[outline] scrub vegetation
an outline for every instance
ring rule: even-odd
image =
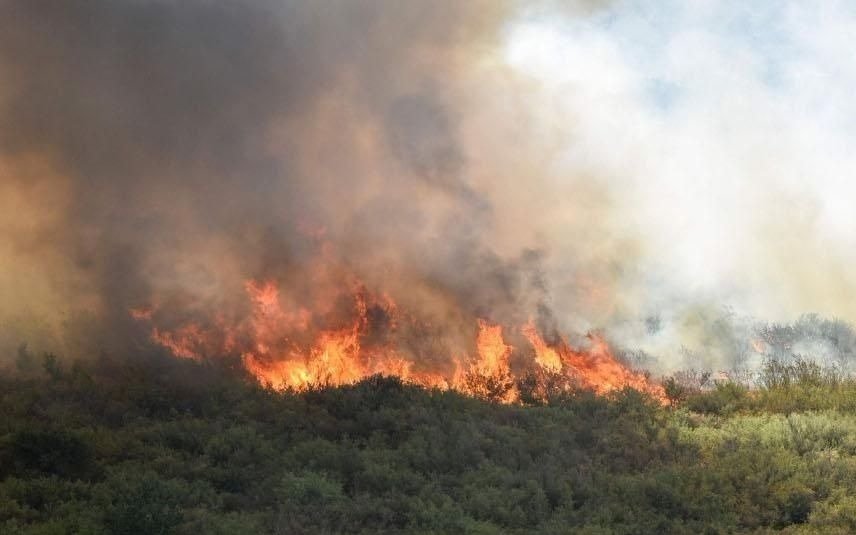
[[[386,377],[373,376],[354,385],[283,393],[261,387],[236,366],[154,358],[144,364],[104,360],[71,366],[51,356],[37,358],[21,348],[16,368],[0,378],[0,532],[29,534],[450,533],[550,533],[629,534],[656,533],[853,533],[856,529],[856,382],[807,360],[768,361],[751,389],[733,381],[713,381],[701,374],[681,374],[666,381],[667,407],[631,388],[602,397],[586,391],[554,392],[549,401],[505,406],[450,391],[429,390]]]

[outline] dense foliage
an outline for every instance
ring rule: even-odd
[[[630,389],[605,399],[583,391],[557,397],[547,406],[504,406],[445,392],[424,390],[377,376],[354,386],[282,394],[258,387],[226,367],[157,360],[136,365],[106,361],[69,368],[51,357],[35,372],[23,353],[17,371],[0,377],[0,527],[2,533],[50,534],[349,533],[769,533],[856,533],[856,384],[807,364],[768,365],[756,391],[727,381],[696,390],[673,380],[668,388],[674,405],[664,408]]]

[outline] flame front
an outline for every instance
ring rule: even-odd
[[[408,315],[401,314],[395,302],[387,296],[370,294],[357,280],[345,285],[347,289],[327,294],[329,299],[311,307],[284,307],[279,287],[272,281],[248,280],[244,287],[250,309],[249,317],[228,323],[221,318],[207,326],[191,322],[169,329],[156,326],[157,307],[146,307],[130,311],[137,321],[152,322],[151,339],[178,357],[200,360],[223,354],[238,354],[246,370],[260,382],[275,389],[304,390],[317,387],[351,384],[375,374],[399,377],[405,381],[432,388],[451,389],[502,403],[521,402],[521,378],[526,377],[552,378],[553,389],[586,388],[602,394],[629,386],[663,401],[663,389],[643,374],[631,370],[616,358],[605,339],[590,334],[586,348],[574,348],[563,338],[554,335],[549,343],[532,320],[508,332],[521,335],[519,348],[507,343],[503,326],[483,318],[474,320],[473,346],[441,356],[445,366],[425,365],[402,341],[401,332],[418,333],[425,327]],[[338,324],[331,328],[317,328],[319,324]],[[543,384],[539,396],[546,397]]]
[[[557,373],[561,371],[562,367],[562,360],[557,350],[546,344],[536,327],[534,322],[530,321],[520,329],[533,348],[535,353],[535,360],[538,365],[550,372]]]

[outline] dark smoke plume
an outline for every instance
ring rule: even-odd
[[[0,282],[8,292],[2,310],[4,352],[31,338],[53,339],[61,352],[78,353],[148,348],[147,333],[127,311],[156,301],[168,322],[220,310],[241,314],[245,278],[274,278],[299,294],[308,283],[320,239],[330,243],[335,262],[436,316],[491,314],[499,320],[522,320],[540,306],[541,316],[549,317],[538,243],[491,238],[498,214],[485,182],[477,179],[469,161],[477,144],[463,138],[467,109],[477,95],[490,92],[487,81],[471,75],[497,45],[513,7],[502,2],[280,1],[213,2],[12,0],[0,4],[0,170],[10,226],[3,229],[7,273]]]

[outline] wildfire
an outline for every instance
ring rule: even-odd
[[[750,343],[752,347],[755,352],[760,354],[764,354],[766,350],[766,345],[764,341],[759,339],[751,339]]]
[[[479,329],[476,342],[477,350],[477,358],[472,364],[462,383],[458,382],[454,385],[461,390],[474,395],[508,403],[516,401],[519,397],[510,368],[509,361],[513,348],[504,342],[501,325],[492,325],[483,320],[478,320]]]
[[[538,331],[534,323],[530,321],[520,329],[535,351],[535,360],[541,367],[550,372],[556,373],[562,370],[562,360],[557,350],[547,345]]]
[[[664,392],[659,385],[651,383],[647,377],[643,374],[629,369],[616,359],[607,343],[602,337],[595,335],[588,335],[592,345],[585,351],[576,351],[566,347],[563,352],[565,364],[572,369],[577,377],[587,386],[599,393],[605,393],[613,390],[629,387],[646,392],[661,400],[665,399]]]
[[[151,339],[178,357],[198,360],[228,353],[239,355],[246,370],[260,382],[273,388],[303,390],[316,387],[351,384],[374,374],[393,376],[427,387],[458,390],[471,395],[505,403],[520,402],[522,377],[540,377],[543,383],[536,389],[542,398],[547,388],[583,387],[602,394],[628,386],[647,393],[660,400],[664,399],[662,388],[643,375],[628,368],[616,358],[604,338],[590,335],[588,347],[575,349],[564,339],[554,334],[548,343],[532,320],[509,333],[521,342],[513,346],[507,342],[502,325],[476,318],[473,348],[443,355],[446,367],[435,364],[428,368],[409,348],[406,336],[419,336],[420,325],[409,315],[401,314],[395,302],[387,295],[374,295],[358,282],[349,283],[341,292],[326,293],[324,304],[310,307],[292,306],[274,281],[249,280],[244,285],[251,313],[241,321],[227,322],[221,317],[207,325],[191,322],[169,329],[157,327],[157,308],[140,308],[130,312],[138,321],[152,322]]]

